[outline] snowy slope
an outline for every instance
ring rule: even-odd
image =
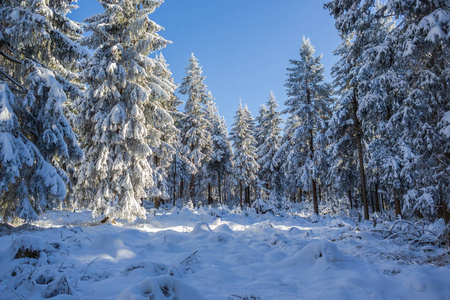
[[[316,224],[300,216],[277,217],[269,214],[260,216],[247,212],[241,213],[224,210],[193,210],[183,209],[149,214],[147,219],[130,224],[100,224],[98,220],[91,221],[89,212],[55,212],[46,214],[33,225],[14,228],[2,226],[0,234],[0,299],[39,299],[55,296],[54,299],[175,299],[180,300],[225,299],[450,299],[450,270],[448,249],[408,244],[398,239],[385,238],[392,223],[380,223],[375,229],[372,223],[357,224],[345,218],[322,217]]]

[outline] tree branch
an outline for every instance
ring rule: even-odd
[[[8,79],[13,83],[23,90],[25,93],[27,90],[27,89],[19,83],[13,78],[10,76],[5,72],[4,72],[2,68],[0,68],[0,73]]]
[[[0,54],[10,61],[15,63],[20,64],[23,62],[19,60],[18,60],[7,54],[1,50],[0,49]]]

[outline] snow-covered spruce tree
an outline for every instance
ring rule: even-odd
[[[160,107],[166,111],[170,115],[172,119],[168,118],[166,114],[160,115],[156,111],[149,118],[155,121],[154,127],[158,130],[150,135],[159,138],[160,141],[151,142],[150,145],[157,145],[152,147],[153,155],[154,185],[151,187],[149,195],[154,201],[155,207],[159,207],[160,202],[168,201],[173,195],[173,177],[169,179],[169,173],[171,169],[172,162],[176,156],[176,146],[179,141],[179,130],[175,125],[174,121],[182,117],[182,114],[178,111],[177,107],[182,103],[174,93],[175,87],[174,81],[168,65],[162,54],[159,54],[155,60],[155,64],[151,78],[153,82],[164,90],[167,94],[168,98],[162,97],[159,102]],[[163,117],[167,119],[157,119]]]
[[[257,162],[257,157],[256,140],[254,136],[254,120],[247,106],[243,107],[240,102],[234,118],[235,119],[230,132],[230,136],[233,143],[234,151],[233,163],[234,161],[233,172],[234,184],[238,187],[240,204],[242,208],[244,204],[243,199],[243,192],[245,188],[245,202],[249,207],[251,204],[251,186],[257,182],[259,166]]]
[[[366,138],[363,131],[361,116],[359,112],[359,106],[360,100],[364,95],[359,86],[364,79],[360,69],[364,59],[362,54],[367,43],[377,34],[374,30],[373,22],[374,18],[373,7],[375,0],[333,0],[324,5],[336,19],[335,26],[343,41],[334,53],[342,57],[333,67],[332,74],[334,78],[334,83],[340,95],[331,122],[328,134],[332,138],[333,148],[332,152],[336,155],[332,158],[331,167],[339,169],[341,164],[350,167],[353,161],[358,163],[360,188],[364,207],[364,219],[369,220],[369,214],[366,175],[365,146]],[[342,184],[341,189],[347,189]]]
[[[212,149],[209,160],[203,167],[204,180],[205,180],[208,187],[208,204],[213,204],[212,193],[213,187],[217,186],[217,195],[219,203],[222,203],[223,185],[224,180],[231,174],[232,168],[232,151],[231,144],[228,137],[228,133],[224,119],[220,116],[212,95],[209,94],[209,96],[206,100],[205,109],[205,116],[211,126]]]
[[[203,82],[205,78],[202,74],[202,69],[199,64],[193,53],[189,60],[189,64],[186,68],[186,76],[183,80],[179,88],[179,93],[188,96],[185,106],[185,116],[181,122],[181,133],[182,155],[188,159],[190,163],[191,175],[189,186],[191,200],[201,196],[203,189],[199,184],[201,184],[202,168],[205,163],[209,160],[212,149],[212,144],[211,133],[209,129],[211,125],[205,116],[205,113],[203,105],[209,97],[206,86]],[[202,189],[196,190],[196,184]]]
[[[158,150],[165,143],[163,130],[173,127],[173,119],[164,106],[172,97],[174,85],[170,78],[161,74],[167,72],[166,66],[159,61],[148,57],[150,53],[165,46],[168,42],[157,34],[161,27],[149,19],[149,16],[163,1],[127,0],[100,1],[104,8],[104,12],[86,19],[86,29],[93,34],[82,39],[82,44],[96,50],[84,67],[82,75],[89,85],[84,101],[80,102],[79,109],[81,115],[80,132],[86,159],[77,172],[77,198],[82,202],[86,202],[92,208],[94,216],[103,216],[110,219],[119,218],[132,221],[139,217],[145,218],[145,210],[141,204],[142,200],[148,197],[147,190],[153,186],[154,170],[150,162],[153,153],[150,147]]]
[[[389,50],[391,59],[387,61],[387,67],[395,72],[396,77],[402,77],[406,82],[408,90],[407,96],[392,114],[392,123],[396,128],[398,135],[412,151],[412,164],[405,164],[404,168],[411,176],[411,184],[403,197],[404,201],[403,211],[416,211],[426,216],[432,217],[436,216],[436,207],[443,203],[444,209],[444,218],[449,222],[448,210],[450,205],[450,141],[449,137],[450,95],[450,87],[449,83],[450,75],[450,6],[448,1],[442,0],[431,1],[389,0],[386,4],[383,17],[394,16],[396,20],[401,20],[396,28],[391,31],[382,45]]]
[[[81,94],[75,63],[88,54],[77,43],[82,31],[78,23],[72,21],[65,16],[71,9],[76,8],[70,1],[49,1],[25,0],[23,1],[1,1],[0,6],[0,70],[2,123],[2,140],[0,144],[0,165],[8,167],[1,169],[0,190],[0,211],[5,221],[15,216],[27,220],[33,219],[46,208],[62,207],[70,182],[67,170],[73,164],[82,159],[83,153],[78,145],[76,137],[64,113],[64,105],[71,101],[75,101]]]
[[[360,100],[358,114],[361,118],[363,131],[368,143],[367,162],[368,186],[372,201],[372,206],[375,210],[379,210],[379,204],[378,189],[394,195],[395,203],[395,209],[397,216],[401,213],[398,199],[408,185],[410,171],[405,168],[410,151],[398,132],[399,124],[395,124],[393,116],[407,95],[407,85],[405,81],[405,69],[401,73],[395,72],[389,66],[389,62],[394,55],[385,43],[387,35],[395,28],[393,18],[384,16],[385,6],[380,3],[373,8],[375,16],[371,24],[373,35],[366,41],[365,50],[363,54],[363,63],[360,69],[361,79],[359,85]]]
[[[278,163],[274,161],[274,157],[279,149],[281,137],[280,133],[282,130],[279,124],[282,124],[281,113],[277,111],[278,105],[275,96],[271,90],[268,102],[266,104],[265,109],[260,109],[260,114],[257,129],[259,135],[260,143],[257,149],[257,153],[258,157],[257,162],[260,167],[258,175],[260,180],[265,182],[265,187],[268,192],[272,194],[275,198],[279,198],[279,196],[281,185]]]
[[[321,63],[321,56],[314,57],[315,50],[308,39],[303,38],[303,42],[300,51],[300,60],[290,60],[292,67],[288,69],[289,73],[289,77],[286,84],[287,89],[288,99],[285,104],[287,107],[285,111],[288,114],[297,116],[297,123],[289,124],[295,128],[288,128],[287,131],[292,132],[292,138],[284,142],[289,144],[285,147],[288,149],[284,169],[288,175],[288,178],[295,178],[298,185],[297,188],[310,191],[312,193],[314,212],[318,215],[318,185],[325,176],[327,159],[326,150],[326,141],[324,134],[326,127],[325,120],[330,116],[330,106],[332,90],[329,84],[324,83],[324,69]]]

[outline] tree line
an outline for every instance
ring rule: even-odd
[[[442,217],[449,223],[450,149],[450,70],[449,66],[450,8],[447,1],[390,0],[380,3],[370,0],[335,0],[323,4],[333,17],[342,42],[335,52],[340,58],[332,69],[333,83],[324,82],[324,68],[309,39],[303,39],[297,58],[290,61],[287,70],[285,107],[281,112],[272,91],[254,119],[246,105],[240,103],[229,132],[212,95],[204,83],[203,71],[194,55],[190,56],[185,77],[179,86],[174,82],[168,64],[160,52],[169,42],[158,34],[162,28],[148,17],[163,1],[113,0],[101,1],[104,11],[85,20],[84,25],[70,20],[67,15],[75,6],[69,1],[7,0],[0,3],[0,212],[4,221],[16,218],[31,220],[47,209],[90,208],[95,216],[133,220],[146,217],[143,202],[148,201],[156,205],[186,205],[187,201],[209,205],[223,204],[254,208],[259,212],[265,212],[264,207],[281,207],[286,204],[310,201],[313,213],[320,214],[322,205],[336,206],[343,204],[351,209],[361,209],[365,219],[369,219],[371,212],[392,212],[397,216],[435,219]],[[177,93],[186,96],[184,111],[180,111]]]

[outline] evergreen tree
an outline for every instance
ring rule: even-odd
[[[300,51],[300,60],[290,60],[293,67],[288,69],[289,73],[289,77],[286,84],[288,96],[289,97],[285,104],[287,108],[285,112],[296,116],[296,120],[287,131],[292,133],[292,138],[284,142],[289,143],[286,147],[288,153],[284,168],[288,174],[288,178],[295,178],[299,188],[303,190],[308,190],[312,192],[314,211],[318,215],[318,182],[323,178],[326,171],[326,140],[324,136],[324,132],[326,127],[325,122],[329,115],[330,105],[332,90],[328,84],[323,83],[324,77],[323,73],[324,69],[320,62],[322,56],[314,57],[314,48],[308,40],[304,38]]]
[[[173,159],[176,155],[176,150],[175,145],[177,145],[179,136],[179,130],[176,126],[174,121],[182,117],[177,107],[182,103],[174,93],[176,87],[167,63],[162,54],[159,54],[155,60],[155,64],[152,76],[154,83],[164,89],[169,97],[160,99],[159,104],[170,115],[172,119],[158,120],[158,114],[156,113],[150,118],[155,121],[154,126],[158,130],[151,135],[159,138],[161,142],[156,142],[157,147],[151,147],[153,154],[153,165],[154,173],[153,178],[154,184],[150,190],[149,196],[155,201],[155,207],[159,206],[160,201],[166,201],[173,197],[171,190],[173,190],[172,182],[169,174]]]
[[[82,159],[83,154],[78,144],[77,139],[64,113],[64,108],[67,103],[76,100],[81,94],[75,63],[88,55],[77,43],[82,31],[78,23],[71,21],[66,15],[71,9],[76,8],[70,1],[50,1],[25,0],[23,1],[1,1],[0,6],[0,77],[1,110],[3,118],[0,118],[2,141],[0,145],[0,165],[7,166],[0,171],[0,212],[5,220],[16,216],[27,220],[36,218],[37,214],[48,208],[61,207],[67,195],[67,187],[71,185],[67,171],[71,165]]]
[[[280,124],[282,124],[281,113],[277,111],[278,104],[272,91],[268,101],[264,107],[266,109],[260,109],[260,114],[257,128],[259,133],[259,137],[261,141],[257,149],[257,153],[258,157],[257,162],[260,167],[259,172],[259,179],[265,182],[265,188],[272,193],[275,193],[277,198],[280,191],[280,177],[278,165],[274,160],[275,155],[279,149],[281,136],[280,137],[281,129]]]
[[[157,34],[161,27],[149,19],[149,16],[163,1],[127,0],[100,1],[104,8],[104,12],[86,19],[86,28],[93,34],[82,39],[82,44],[96,50],[84,67],[82,75],[89,85],[84,101],[80,102],[79,108],[81,116],[80,127],[86,159],[77,171],[77,198],[88,203],[93,210],[93,215],[102,215],[106,218],[119,218],[132,221],[139,217],[145,218],[145,210],[141,205],[142,200],[148,197],[147,190],[154,185],[153,177],[155,171],[149,161],[153,153],[151,149],[160,149],[165,142],[163,130],[173,127],[173,118],[164,106],[167,101],[171,101],[174,85],[168,77],[160,74],[167,72],[166,66],[159,61],[147,56],[152,52],[165,46],[168,42]]]
[[[361,99],[365,95],[364,90],[360,85],[365,79],[365,74],[360,72],[363,61],[363,52],[367,42],[372,40],[377,34],[373,25],[374,16],[373,11],[374,0],[365,1],[357,0],[333,0],[324,5],[336,19],[335,26],[343,41],[343,42],[334,53],[342,57],[335,65],[332,72],[334,83],[340,95],[331,122],[329,136],[333,137],[333,153],[337,155],[332,158],[331,168],[339,168],[343,165],[349,168],[355,168],[351,165],[357,162],[359,173],[359,180],[364,208],[364,219],[369,220],[367,185],[365,146],[367,141],[364,132],[359,107]],[[340,189],[346,187],[342,183]]]
[[[201,183],[202,167],[210,158],[210,154],[212,150],[212,143],[211,134],[208,129],[211,125],[206,118],[204,109],[202,105],[206,102],[209,97],[206,86],[203,82],[205,78],[202,74],[202,69],[199,65],[198,62],[193,53],[189,60],[189,64],[186,70],[186,76],[179,88],[179,93],[189,96],[185,106],[185,117],[181,124],[181,134],[182,154],[190,163],[191,176],[189,185],[190,189],[189,195],[192,201],[196,197],[200,197],[202,191],[196,191],[196,184]]]
[[[208,188],[208,203],[212,205],[212,187],[217,185],[218,201],[222,204],[223,184],[224,180],[231,174],[232,168],[232,151],[231,144],[229,140],[225,120],[220,116],[211,94],[208,96],[205,106],[206,118],[209,122],[211,126],[212,150],[209,161],[206,163],[204,172],[206,181]]]
[[[233,143],[234,151],[234,168],[233,170],[234,184],[239,186],[239,198],[241,207],[243,207],[243,192],[245,188],[245,195],[246,203],[249,207],[251,205],[250,196],[251,198],[250,191],[251,185],[254,185],[257,181],[257,177],[259,166],[257,162],[257,157],[256,140],[254,136],[254,120],[247,106],[243,107],[240,102],[234,118],[235,119],[230,132],[230,136]]]

